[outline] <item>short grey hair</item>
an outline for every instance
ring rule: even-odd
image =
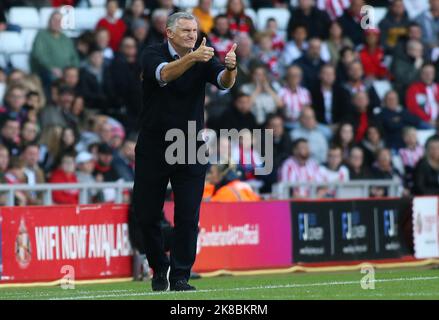
[[[177,22],[181,19],[192,20],[196,20],[195,16],[192,14],[188,12],[177,12],[169,16],[167,22],[166,27],[172,29],[174,32]]]

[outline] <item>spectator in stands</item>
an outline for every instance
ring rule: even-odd
[[[110,40],[110,35],[108,30],[104,28],[98,28],[95,33],[94,38],[95,45],[98,47],[103,51],[104,59],[106,65],[110,64],[110,63],[114,57],[114,53],[113,49],[109,46]],[[85,56],[84,59],[86,58]]]
[[[35,144],[29,144],[25,146],[20,156],[24,163],[25,168],[24,170],[24,174],[26,177],[26,181],[28,185],[40,184],[45,182],[45,178],[43,170],[40,167],[38,163],[39,161],[39,145],[34,143]],[[29,191],[31,192],[27,192],[28,203],[33,205],[38,204],[42,204],[42,196],[43,196],[41,192]]]
[[[19,145],[20,143],[20,122],[14,118],[9,117],[4,119],[1,126],[0,135],[0,143],[5,146],[8,150],[11,156],[18,156],[20,151]]]
[[[285,69],[286,68],[293,63],[292,62],[300,58],[308,47],[308,42],[306,41],[308,36],[307,30],[305,26],[300,24],[295,24],[289,32],[289,40],[286,44],[280,58],[281,63]]]
[[[318,162],[322,163],[326,161],[327,152],[328,148],[328,144],[325,136],[322,132],[315,117],[315,114],[312,108],[307,106],[303,108],[300,114],[298,127],[291,132],[291,136],[292,140],[296,140],[300,138],[304,138],[309,142],[310,148],[311,157]]]
[[[95,167],[95,160],[92,154],[86,151],[82,151],[77,155],[75,159],[76,167],[76,176],[79,183],[92,184],[96,182],[96,180],[93,174]],[[94,189],[89,190],[89,196],[94,200],[98,200],[94,198],[98,195],[98,191]]]
[[[267,20],[265,30],[266,31],[270,33],[272,38],[272,48],[280,53],[284,50],[285,46],[285,40],[283,35],[279,32],[277,20],[273,17],[272,17],[268,19]]]
[[[303,83],[305,87],[309,89],[314,87],[317,85],[320,71],[320,69],[325,63],[321,57],[321,40],[317,38],[312,38],[309,42],[309,46],[305,54],[293,62],[302,68],[303,74]]]
[[[308,89],[301,86],[302,78],[302,69],[296,65],[291,65],[286,71],[286,83],[284,87],[279,91],[279,96],[283,102],[283,113],[286,119],[286,126],[291,129],[295,126],[300,114],[300,113],[305,106],[311,106],[311,95]]]
[[[424,147],[419,144],[417,138],[417,131],[415,127],[405,127],[402,134],[404,142],[404,146],[397,151],[404,169],[404,186],[409,190],[413,190],[414,182],[414,171],[416,166],[419,161],[424,155]]]
[[[280,59],[280,52],[273,49],[273,41],[271,33],[267,31],[263,32],[260,32],[255,35],[256,51],[256,58],[267,67],[271,75],[276,79],[278,79],[282,73]]]
[[[151,10],[153,13],[158,10],[163,10],[165,11],[167,16],[171,15],[176,12],[182,11],[182,9],[175,5],[173,0],[157,0],[157,5]]]
[[[210,169],[209,176],[210,183],[212,183],[215,187],[214,193],[210,199],[211,202],[226,202],[249,201],[259,201],[260,197],[253,191],[250,185],[245,182],[240,181],[238,173],[235,171],[234,167],[228,164],[222,164],[218,165],[212,165]]]
[[[240,89],[243,92],[251,96],[252,111],[255,116],[258,125],[262,125],[265,123],[267,114],[275,112],[284,104],[277,94],[275,88],[280,89],[280,85],[275,82],[270,82],[268,76],[268,71],[264,65],[255,65],[252,70],[252,82],[242,85]]]
[[[346,105],[342,98],[343,96],[340,86],[336,82],[336,74],[335,67],[330,64],[326,64],[321,67],[319,75],[319,81],[317,85],[313,87],[311,92],[312,98],[312,106],[316,114],[317,120],[320,123],[332,126],[339,122],[346,112]]]
[[[134,170],[135,150],[136,140],[132,138],[128,138],[124,141],[120,151],[116,152],[113,160],[113,165],[118,174],[119,177],[126,181],[134,181]]]
[[[79,58],[74,46],[72,40],[62,33],[62,29],[61,25],[62,15],[58,10],[51,14],[49,21],[48,29],[39,31],[34,41],[30,58],[32,72],[37,73],[40,77],[45,87],[48,88],[50,84],[53,80],[61,77],[63,69],[68,66],[78,66],[79,62]]]
[[[23,124],[21,128],[20,137],[21,150],[23,150],[23,146],[24,147],[29,144],[33,144],[37,143],[39,131],[39,129],[36,123],[34,122],[28,121],[24,123]]]
[[[74,155],[70,154],[64,154],[61,159],[58,168],[53,171],[49,180],[50,183],[77,183],[78,181],[75,172],[75,159]],[[69,189],[54,191],[52,192],[52,196],[54,203],[59,204],[78,204],[79,198],[79,190],[70,188]]]
[[[86,30],[80,34],[76,41],[76,48],[79,58],[80,62],[80,66],[82,63],[86,58],[89,52],[90,47],[94,44],[97,31],[95,32],[88,30]],[[100,30],[104,28],[102,28],[97,29]],[[109,35],[108,34],[108,39],[109,39]],[[105,29],[108,32],[109,31]]]
[[[350,121],[353,125],[355,129],[355,142],[359,143],[364,137],[366,133],[367,129],[374,121],[374,117],[370,103],[368,95],[364,92],[360,91],[355,94],[352,98],[352,106],[353,108],[346,117],[345,120]]]
[[[371,167],[375,161],[377,156],[378,151],[385,148],[385,143],[383,140],[382,134],[380,129],[377,125],[371,124],[367,128],[365,135],[360,144],[364,152],[364,161],[367,166]]]
[[[327,162],[320,167],[320,171],[322,176],[322,181],[329,183],[348,182],[349,180],[349,169],[343,163],[343,152],[341,147],[337,145],[331,145],[329,148],[327,158]],[[336,195],[336,188],[329,187],[320,189],[320,193],[324,192],[324,196],[334,198]]]
[[[348,80],[344,83],[342,87],[344,90],[344,95],[343,99],[347,102],[358,92],[366,92],[372,109],[380,105],[380,100],[373,86],[373,83],[368,79],[364,79],[364,70],[362,64],[358,61],[353,61],[348,67]]]
[[[384,138],[388,147],[395,150],[400,149],[403,145],[402,133],[404,127],[411,126],[418,127],[422,127],[420,119],[408,112],[404,106],[400,106],[398,94],[393,90],[389,90],[386,94],[383,100],[383,107],[377,119],[381,122],[384,132]]]
[[[134,22],[140,20],[145,20],[147,16],[145,14],[145,4],[143,0],[133,0],[131,3],[130,7],[126,9],[123,15],[122,19],[124,22],[128,30],[133,31],[134,31]]]
[[[320,167],[318,163],[310,157],[310,151],[308,141],[305,139],[301,138],[293,142],[293,153],[282,165],[279,171],[279,182],[290,183],[304,183],[321,182]],[[310,188],[304,186],[300,187],[293,188],[293,197],[298,198],[306,198],[310,196]]]
[[[232,47],[234,42],[233,40],[233,36],[229,28],[229,20],[225,14],[221,14],[214,17],[213,28],[209,34],[208,39],[215,50],[215,53],[221,62],[224,63],[225,56],[229,52]]]
[[[370,28],[365,31],[365,43],[359,51],[359,57],[364,69],[364,73],[367,78],[376,79],[387,79],[391,76],[387,68],[384,64],[384,49],[380,46],[379,41],[379,37],[380,33],[379,29],[375,28]]]
[[[216,17],[214,18],[211,14],[212,0],[198,0],[198,4],[194,9],[193,7],[192,13],[197,19],[198,20],[199,28],[203,33],[208,34],[210,33],[215,24],[214,19],[216,19]]]
[[[61,156],[64,154],[75,154],[76,150],[76,146],[78,138],[74,128],[70,127],[66,127],[62,129],[62,130],[59,143],[60,143],[60,147],[58,155]]]
[[[399,38],[397,43],[393,50],[393,56],[396,57],[405,55],[407,48],[407,44],[410,40],[414,40],[419,41],[422,43],[422,30],[420,26],[420,25],[415,22],[412,21],[408,26],[407,32],[407,36],[402,36]],[[430,50],[429,49],[424,47],[424,55],[425,59],[427,57]]]
[[[136,130],[137,118],[141,107],[142,91],[142,84],[139,80],[141,69],[137,53],[137,46],[134,38],[130,37],[125,37],[122,41],[119,55],[114,60],[110,67],[111,80],[110,89],[110,100],[112,104],[107,112],[119,121],[130,130]]]
[[[63,69],[63,73],[62,78],[63,84],[72,89],[76,92],[80,91],[79,88],[79,83],[80,77],[79,72],[79,68],[70,66]]]
[[[362,8],[365,4],[364,0],[351,0],[350,7],[346,10],[344,12],[342,16],[337,19],[343,29],[346,36],[348,36],[355,46],[356,46],[364,42],[364,31],[361,25],[362,16],[361,12]]]
[[[55,159],[58,154],[60,147],[60,139],[62,128],[57,126],[51,126],[49,127],[42,127],[41,137],[39,138],[40,152],[40,165],[47,174],[56,166]]]
[[[292,141],[289,134],[285,131],[283,118],[277,114],[271,114],[267,116],[265,128],[268,129],[273,130],[273,169],[271,174],[262,177],[265,182],[264,188],[260,192],[270,192],[272,184],[277,181],[277,174],[278,170],[284,161],[288,158],[291,153],[292,149]]]
[[[392,53],[400,38],[406,36],[408,31],[408,27],[410,23],[407,13],[405,9],[403,0],[395,0],[390,3],[388,11],[386,15],[381,21],[378,27],[381,32],[380,39],[381,46],[382,45],[387,53]]]
[[[146,42],[149,32],[149,23],[144,19],[138,19],[133,22],[132,27],[132,35],[135,40],[136,40],[137,44],[137,48],[138,58],[140,59],[141,56],[143,52],[143,50],[146,46]]]
[[[439,135],[434,135],[428,139],[425,145],[425,157],[420,160],[416,166],[414,174],[414,195],[435,195],[439,194]]]
[[[4,97],[5,103],[5,107],[0,109],[0,119],[4,119],[9,117],[17,119],[21,123],[27,120],[27,111],[25,107],[26,101],[26,95],[27,93],[25,88],[22,85],[16,84],[8,87]]]
[[[353,148],[355,144],[354,137],[354,128],[352,124],[348,122],[341,122],[337,127],[336,131],[334,135],[332,143],[336,145],[338,145],[342,148],[343,160],[346,161],[348,160],[351,149]]]
[[[251,76],[250,72],[252,64],[254,64],[255,60],[254,55],[253,42],[251,38],[246,34],[241,34],[236,37],[236,42],[238,45],[236,51],[237,61],[238,65],[237,66],[237,76],[235,84],[232,88],[232,93],[243,84],[251,81]]]
[[[12,31],[21,32],[21,28],[20,26],[8,23],[6,17],[6,9],[3,3],[0,3],[0,32],[5,31]]]
[[[439,46],[439,40],[437,35],[439,34],[439,0],[429,0],[430,7],[419,15],[419,16],[415,18],[415,22],[419,24],[422,30],[422,40],[429,50]]]
[[[252,20],[245,12],[245,8],[243,0],[228,0],[226,8],[226,14],[229,20],[229,26],[232,34],[236,35],[240,33],[244,33],[253,36],[255,32],[255,28]]]
[[[409,112],[415,115],[425,122],[428,123],[433,127],[439,114],[439,84],[435,82],[435,65],[427,63],[421,68],[420,77],[420,81],[412,83],[409,87],[406,96],[406,104]]]
[[[68,126],[75,127],[77,123],[75,118],[71,112],[72,106],[75,96],[74,90],[69,87],[63,86],[59,88],[59,92],[53,105],[50,105],[44,108],[39,114],[39,122],[42,127],[48,127],[53,126],[66,127]]]
[[[355,61],[357,57],[357,53],[350,47],[343,47],[340,52],[340,59],[336,67],[336,74],[337,82],[340,83],[345,83],[349,78],[348,74],[349,66]]]
[[[417,40],[411,40],[406,43],[406,50],[403,54],[395,55],[392,62],[391,69],[394,76],[394,87],[397,91],[401,98],[404,99],[408,86],[414,82],[419,80],[420,72],[421,68],[424,63],[424,48],[421,41]]]
[[[216,130],[223,129],[230,129],[234,128],[238,130],[245,129],[253,130],[253,129],[257,128],[257,124],[256,119],[252,112],[252,105],[251,96],[243,92],[239,92],[233,99],[233,105],[227,110],[223,114],[220,118],[217,125]]]
[[[5,183],[5,175],[9,167],[10,158],[9,151],[7,147],[1,144],[0,145],[0,183]]]
[[[121,42],[124,35],[127,30],[127,27],[124,21],[116,16],[119,5],[117,0],[107,0],[106,7],[106,16],[100,20],[97,24],[97,28],[104,28],[108,30],[110,35],[110,40],[109,45],[114,51],[118,50]]]
[[[94,173],[95,178],[99,182],[112,182],[117,181],[120,177],[113,164],[113,151],[110,146],[104,143],[100,143],[98,147],[98,155]]]
[[[13,157],[10,162],[9,167],[4,177],[5,183],[10,184],[26,184],[26,177],[24,172],[25,168],[25,165],[23,160],[17,157]],[[14,194],[14,205],[24,206],[29,204],[28,194],[23,191],[16,191]]]
[[[330,26],[329,33],[329,37],[322,45],[322,52],[328,52],[322,55],[322,60],[329,60],[332,64],[337,65],[340,59],[340,52],[343,48],[348,47],[353,48],[353,44],[351,40],[343,34],[343,29],[337,21],[333,21]]]
[[[291,10],[290,20],[287,29],[289,34],[295,23],[306,25],[305,26],[308,32],[309,37],[314,38],[314,37],[319,38],[323,40],[328,38],[328,34],[329,28],[331,22],[330,18],[326,12],[319,9],[314,5],[314,1],[310,0],[298,0],[298,7]]]
[[[90,108],[101,112],[105,112],[108,106],[108,95],[110,76],[108,67],[105,66],[104,61],[104,55],[102,50],[98,47],[91,48],[87,61],[84,64],[80,71],[80,75],[79,90],[84,97],[86,105]]]
[[[151,18],[151,28],[148,35],[146,42],[147,45],[151,45],[159,43],[163,43],[166,39],[166,23],[168,15],[168,11],[165,9],[157,9],[152,13]]]
[[[348,161],[347,161],[349,169],[349,174],[350,180],[366,180],[371,178],[371,174],[369,169],[364,163],[364,153],[362,147],[354,146],[350,151]]]
[[[373,179],[384,180],[394,180],[402,182],[400,173],[397,171],[392,162],[392,155],[390,149],[384,148],[377,151],[376,156],[376,161],[373,165],[371,171]],[[372,186],[371,189],[371,196],[375,197],[379,197],[388,196],[388,188],[384,187]]]

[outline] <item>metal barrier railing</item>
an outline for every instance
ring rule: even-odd
[[[79,204],[89,204],[91,199],[92,190],[97,190],[114,189],[115,193],[114,203],[123,203],[123,194],[125,190],[131,190],[133,187],[133,182],[117,181],[119,182],[85,183],[48,183],[31,185],[25,184],[11,184],[13,185],[0,184],[0,195],[6,194],[6,205],[11,206],[15,205],[15,192],[19,191],[30,192],[42,192],[43,205],[53,205],[52,192],[59,190],[79,190]],[[358,180],[342,183],[338,182],[330,183],[278,183],[273,185],[272,193],[263,197],[271,199],[287,199],[291,198],[291,188],[306,187],[309,191],[309,198],[316,198],[318,189],[324,187],[335,189],[335,198],[346,198],[350,197],[363,198],[369,197],[370,187],[382,187],[387,188],[387,196],[396,197],[401,196],[402,192],[401,182],[397,180]],[[259,188],[258,184],[250,183],[256,190],[257,192]],[[167,189],[171,189],[170,184]]]

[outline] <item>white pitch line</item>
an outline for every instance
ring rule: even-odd
[[[59,298],[52,298],[49,300],[66,300],[89,299],[124,297],[151,296],[165,296],[171,294],[192,294],[201,293],[224,292],[245,291],[258,290],[273,289],[296,288],[317,287],[322,286],[345,285],[360,284],[360,281],[341,281],[339,282],[335,281],[333,282],[326,282],[306,284],[273,285],[249,287],[235,288],[211,289],[207,289],[194,291],[178,292],[156,292],[134,293],[124,294],[110,293],[113,291],[106,291],[110,294],[101,294],[85,296],[74,296]],[[420,277],[402,278],[380,279],[370,281],[376,283],[410,281],[421,281],[438,280],[439,276],[434,276],[430,277]]]

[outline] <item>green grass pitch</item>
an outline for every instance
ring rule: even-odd
[[[53,287],[38,287],[0,288],[0,299],[93,299],[137,299],[269,299],[287,299],[291,300],[312,299],[396,299],[439,299],[439,269],[397,269],[395,270],[377,270],[375,276],[374,289],[362,289],[361,280],[365,275],[359,272],[296,273],[256,276],[226,276],[193,280],[189,282],[198,288],[197,292],[168,292],[156,293],[151,291],[149,282],[124,282],[107,284],[81,285],[76,285],[74,289],[63,289],[59,286]]]

